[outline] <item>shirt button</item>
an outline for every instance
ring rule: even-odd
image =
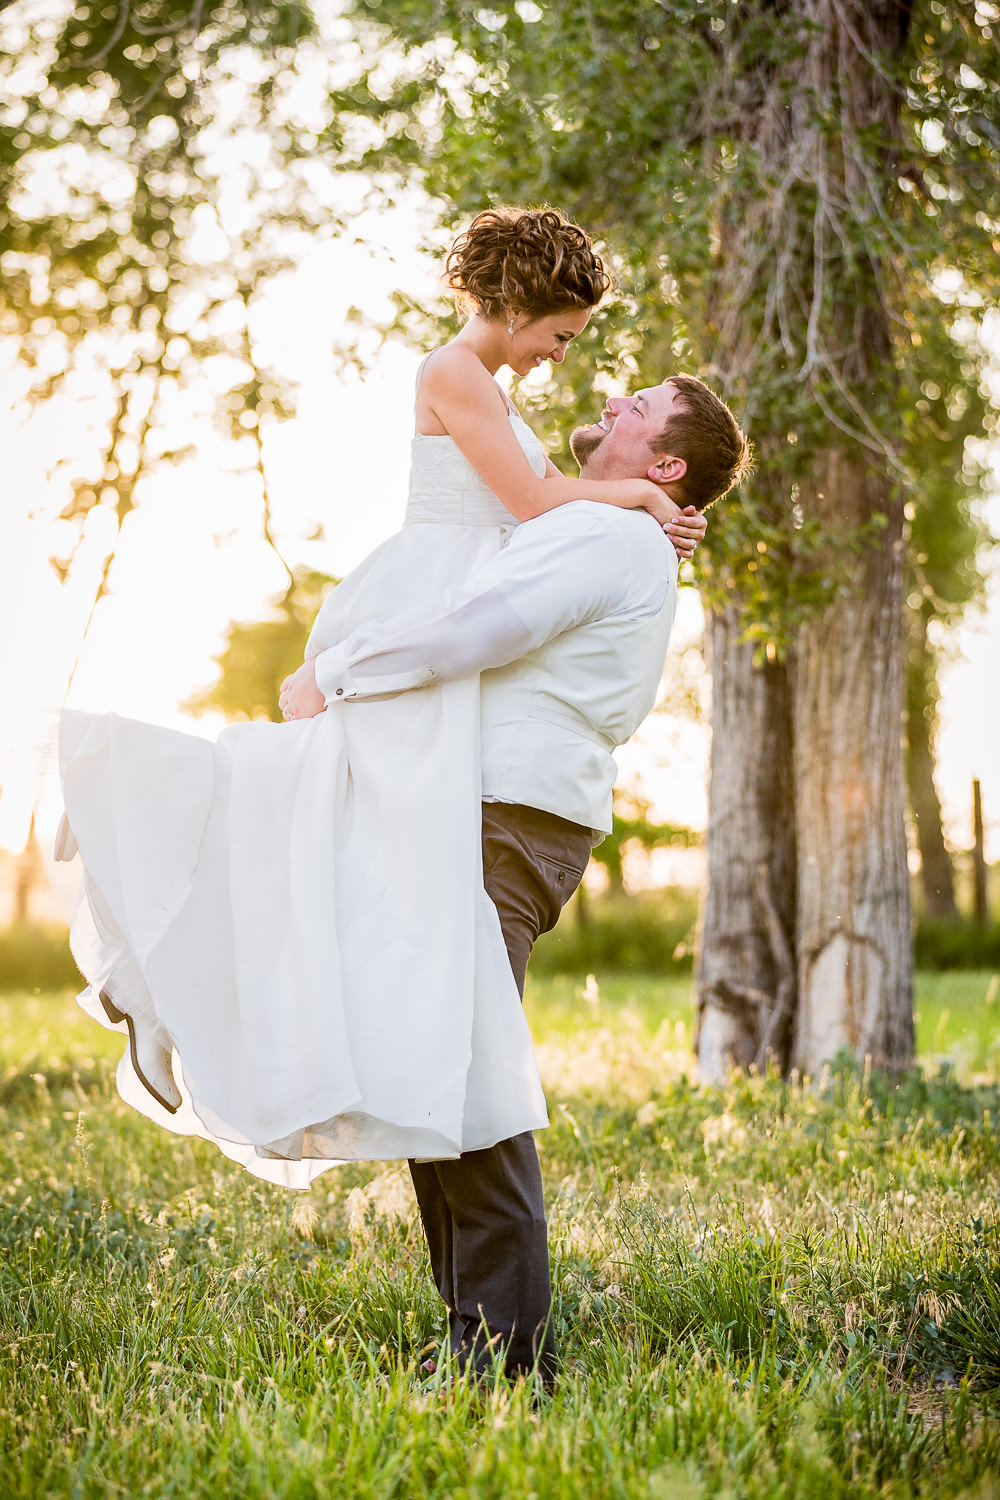
[[[336,696],[343,696],[344,690],[340,688],[336,690]]]

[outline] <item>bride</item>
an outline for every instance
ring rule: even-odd
[[[88,985],[79,1002],[102,1024],[128,1030],[129,1045],[118,1067],[118,1090],[136,1108],[174,1131],[205,1136],[258,1176],[300,1188],[336,1160],[455,1157],[547,1123],[530,1040],[494,908],[483,888],[480,847],[479,679],[466,679],[277,725],[254,723],[228,727],[215,742],[106,715],[63,713],[59,741],[65,812],[57,857],[80,853],[85,876],[70,945]],[[482,212],[456,241],[447,260],[448,281],[469,314],[459,335],[425,360],[418,377],[410,485],[404,526],[328,595],[308,639],[308,660],[359,626],[467,578],[502,546],[514,525],[580,497],[652,511],[686,556],[704,532],[704,517],[682,514],[647,480],[587,482],[563,478],[493,378],[504,364],[523,377],[546,360],[561,361],[611,282],[585,234],[556,211],[501,208]]]

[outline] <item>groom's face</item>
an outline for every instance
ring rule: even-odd
[[[574,429],[570,441],[571,450],[583,473],[590,479],[614,479],[647,477],[660,458],[650,446],[650,441],[661,433],[680,395],[676,386],[666,383],[641,390],[629,396],[609,398],[597,423]]]

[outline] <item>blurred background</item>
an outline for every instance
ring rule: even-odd
[[[567,430],[648,369],[696,367],[711,380],[705,296],[692,270],[713,204],[722,222],[739,151],[724,141],[700,189],[692,165],[705,139],[651,132],[641,72],[685,22],[657,7],[598,6],[592,32],[577,31],[578,9],[508,4],[491,11],[415,4],[123,6],[16,3],[0,13],[3,201],[0,309],[0,582],[3,652],[0,710],[0,984],[33,988],[74,982],[65,939],[76,875],[50,859],[59,806],[54,783],[53,714],[64,703],[214,734],[232,718],[274,716],[276,682],[295,664],[322,593],[399,525],[405,500],[414,372],[425,348],[457,325],[438,278],[453,231],[487,201],[555,201],[604,238],[619,288],[566,372],[538,371],[515,394],[564,467]],[[925,968],[1000,965],[996,869],[1000,854],[1000,576],[992,541],[1000,526],[996,414],[1000,385],[1000,326],[978,270],[986,242],[964,246],[943,222],[945,204],[982,239],[965,153],[986,153],[996,88],[973,54],[989,45],[990,6],[978,6],[962,43],[946,30],[915,47],[902,122],[910,153],[898,196],[924,215],[899,224],[922,284],[908,305],[892,293],[909,354],[898,365],[895,463],[908,491],[909,861],[917,920],[917,962]],[[540,972],[683,971],[691,966],[706,866],[711,680],[704,653],[705,613],[724,569],[747,568],[739,531],[720,510],[709,528],[736,538],[683,572],[685,585],[659,707],[620,759],[615,835],[598,849],[583,889],[535,960]],[[619,36],[626,84],[593,140],[570,148],[571,80],[550,62],[560,25],[567,50],[609,60],[608,36]],[[755,638],[767,652],[798,620],[786,594]],[[780,441],[808,445],[808,423],[786,390]],[[748,421],[765,458],[775,413],[759,402]],[[706,24],[704,50],[735,31],[723,4]],[[913,81],[936,48],[946,62],[919,98]],[[749,406],[731,370],[715,372],[738,409]],[[759,524],[763,497],[750,493],[739,509]],[[748,192],[768,194],[759,159]],[[641,183],[663,198],[652,217]],[[660,101],[676,127],[679,98]]]

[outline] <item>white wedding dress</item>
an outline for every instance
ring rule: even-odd
[[[175,1115],[160,1106],[139,1082],[127,1048],[116,1074],[123,1098],[171,1131],[207,1137],[258,1177],[301,1188],[335,1161],[405,1157],[449,1158],[548,1123],[534,1055],[494,908],[483,888],[480,845],[479,682],[467,679],[376,700],[344,704],[303,722],[230,726],[216,742],[108,715],[63,712],[60,734],[60,763],[67,820],[78,845],[85,874],[70,946],[89,985],[79,1002],[107,1027],[101,992],[174,1049],[174,1072],[184,1100]],[[400,610],[463,580],[500,549],[515,522],[447,436],[416,436],[405,525],[331,592],[314,624],[307,655],[328,648],[361,623]],[[530,429],[512,412],[512,428],[537,474],[544,471],[545,455]]]

